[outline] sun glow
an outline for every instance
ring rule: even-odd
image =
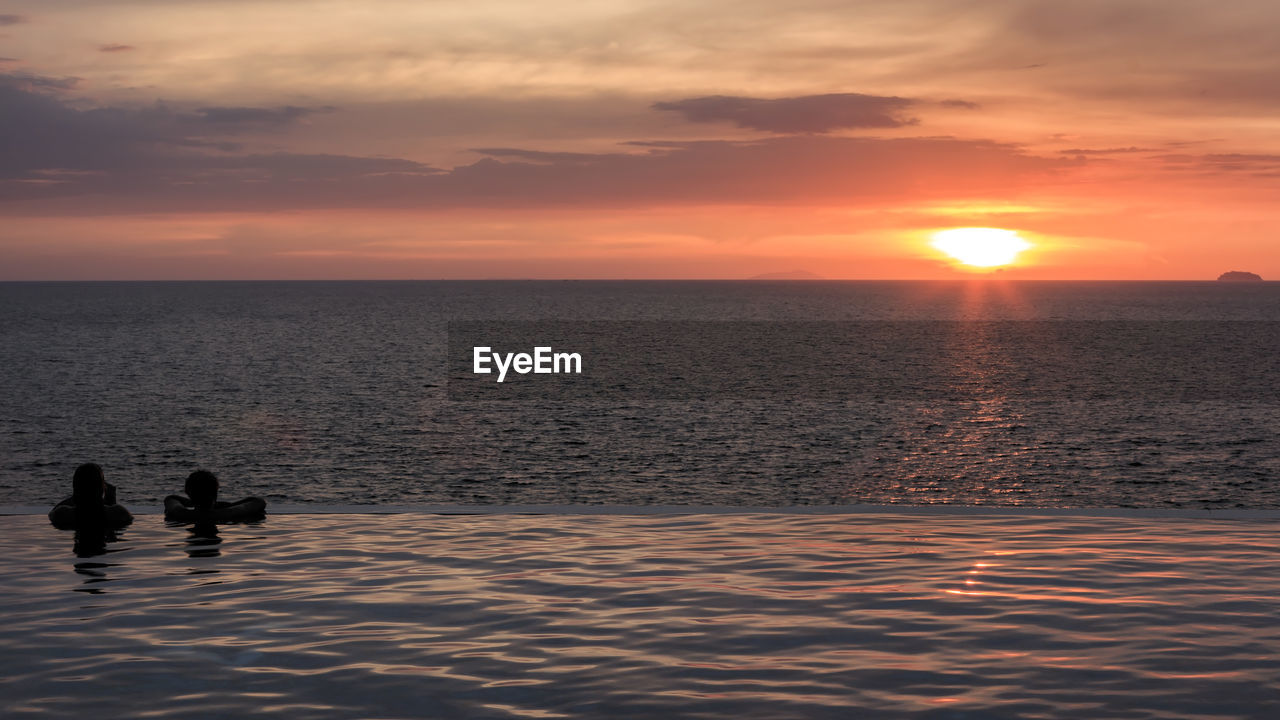
[[[936,249],[965,265],[981,268],[991,268],[1008,265],[1014,262],[1020,253],[1032,247],[1031,243],[1020,237],[1016,231],[994,228],[966,227],[939,231],[933,234],[931,245]]]

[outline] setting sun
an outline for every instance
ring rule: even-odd
[[[1031,243],[1020,237],[1016,231],[994,228],[969,227],[948,229],[934,233],[931,245],[952,258],[966,265],[982,268],[992,268],[1012,264],[1020,253],[1032,247]]]

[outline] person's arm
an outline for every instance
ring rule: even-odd
[[[130,525],[133,521],[133,516],[124,506],[117,504],[106,505],[105,510],[111,527],[120,528]]]
[[[105,485],[104,497],[103,501],[105,505],[113,505],[117,504],[117,487],[109,483],[104,483]]]
[[[265,516],[266,501],[257,497],[249,497],[237,503],[245,508],[246,515],[253,517],[260,517]]]
[[[256,497],[248,497],[217,509],[217,515],[221,520],[232,521],[255,520],[265,516],[265,501]]]
[[[189,499],[179,495],[169,495],[163,500],[166,518],[188,514],[193,510],[193,505]]]
[[[73,529],[75,526],[75,507],[73,502],[73,498],[69,497],[59,502],[52,508],[48,514],[51,524],[60,529]]]

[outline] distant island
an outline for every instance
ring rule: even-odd
[[[1240,271],[1229,271],[1221,275],[1217,278],[1218,282],[1262,282],[1263,278],[1255,273]]]
[[[751,277],[749,280],[820,280],[824,279],[823,277],[811,272],[804,270],[793,270],[783,272],[767,273]]]

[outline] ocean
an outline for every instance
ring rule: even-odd
[[[1006,282],[955,283],[669,282],[0,283],[0,565],[6,621],[0,628],[0,703],[6,718],[575,718],[909,718],[913,720],[1271,718],[1280,713],[1280,569],[1276,374],[1280,284]],[[53,529],[42,513],[67,493],[73,469],[97,461],[137,517],[131,527],[107,537]],[[227,499],[254,494],[270,501],[265,521],[215,527],[164,523],[159,504],[197,466],[218,472]],[[581,356],[581,372],[475,373],[476,346],[510,358],[543,345]]]
[[[154,507],[198,466],[219,473],[227,493],[313,507],[401,505],[664,505],[762,507],[874,504],[1053,507],[1280,508],[1279,390],[1280,284],[975,282],[338,282],[0,283],[0,508],[48,505],[67,495],[71,471],[81,462],[99,462],[130,507]],[[522,348],[556,338],[585,350],[583,376],[513,376],[504,383],[468,371],[466,354],[481,341]]]

